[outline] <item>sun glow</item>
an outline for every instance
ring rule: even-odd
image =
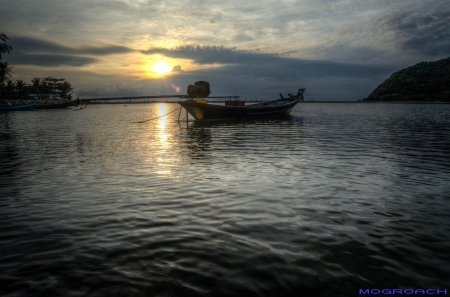
[[[160,61],[158,62],[152,66],[151,70],[160,74],[162,74],[167,73],[171,71],[171,67],[167,64],[168,63],[164,61]]]

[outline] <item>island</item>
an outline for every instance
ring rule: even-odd
[[[450,102],[450,57],[431,62],[422,62],[394,73],[374,90],[367,98],[363,99],[364,102],[371,101],[433,101]]]

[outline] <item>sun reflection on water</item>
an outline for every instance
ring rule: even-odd
[[[163,115],[167,114],[168,108],[168,104],[163,103],[159,103],[156,107],[157,113],[157,115],[162,117],[158,119],[157,130],[157,134],[159,138],[160,148],[161,149],[167,149],[169,146],[168,140],[169,136],[169,134],[167,130],[168,129],[167,125],[168,121],[167,117]]]
[[[177,133],[178,125],[175,125],[173,120],[174,114],[167,114],[177,108],[173,104],[163,103],[156,103],[154,104],[149,104],[150,118],[158,118],[153,121],[149,122],[148,126],[147,135],[145,136],[146,146],[148,148],[145,160],[149,174],[159,176],[165,178],[179,178],[180,175],[173,169],[180,163],[180,156],[175,148],[177,141],[175,138],[178,134]]]
[[[167,117],[163,116],[168,113],[168,104],[164,103],[158,103],[156,107],[158,116],[162,117],[158,119],[158,127],[160,130],[160,132],[165,130],[167,122]]]

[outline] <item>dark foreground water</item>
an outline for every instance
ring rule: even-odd
[[[450,105],[330,104],[301,104],[286,119],[255,122],[214,122],[206,124],[176,124],[177,112],[165,118],[138,124],[133,122],[164,114],[179,107],[173,104],[124,105],[91,106],[81,111],[64,110],[0,113],[0,296],[353,296],[357,296],[360,288],[375,288],[450,289]]]

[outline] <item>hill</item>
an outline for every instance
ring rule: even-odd
[[[364,101],[433,101],[437,100],[442,101],[450,101],[450,57],[432,62],[422,62],[394,73],[374,90]]]

